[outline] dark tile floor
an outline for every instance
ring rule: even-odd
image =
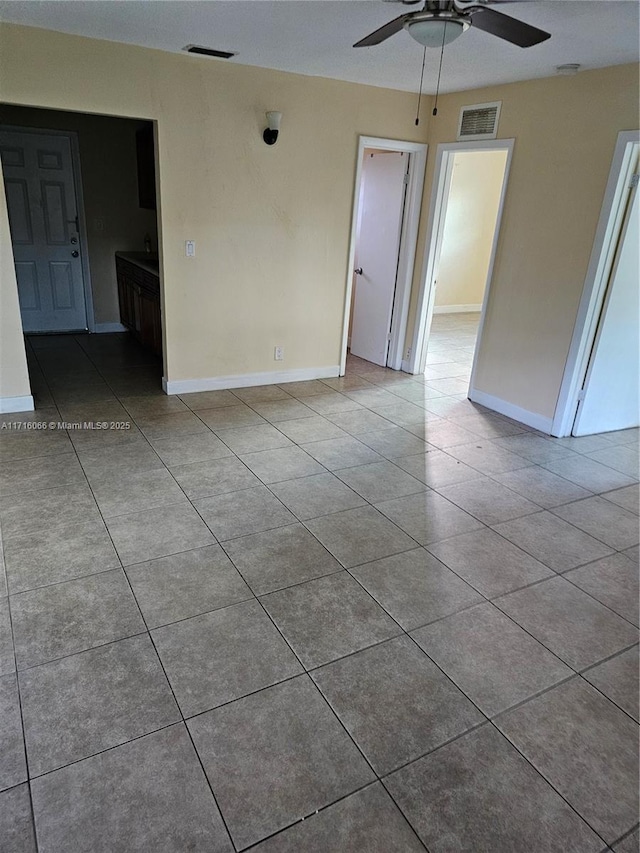
[[[5,853],[220,853],[251,848],[262,853],[445,853],[582,853],[638,851],[638,458],[637,431],[553,440],[465,400],[478,317],[437,316],[425,376],[411,378],[351,357],[345,378],[167,397],[159,389],[159,364],[124,336],[31,338],[27,350],[38,411],[3,417],[3,422],[104,422],[130,425],[125,429],[0,430],[0,519],[4,568],[0,570],[0,849]]]

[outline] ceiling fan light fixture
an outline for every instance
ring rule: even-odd
[[[429,48],[439,48],[452,42],[465,32],[470,26],[469,21],[458,19],[445,19],[437,17],[428,17],[430,18],[409,20],[403,26],[415,40],[422,45]]]

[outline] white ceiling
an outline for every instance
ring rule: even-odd
[[[423,49],[404,30],[377,47],[353,49],[352,44],[396,16],[422,8],[370,0],[185,0],[9,0],[0,0],[0,20],[175,52],[191,43],[239,53],[231,62],[416,92],[419,83]],[[505,3],[493,8],[549,31],[553,37],[542,44],[524,50],[473,28],[445,49],[440,91],[447,92],[554,75],[557,64],[580,63],[585,70],[639,60],[639,0],[534,0],[530,2]],[[424,91],[434,93],[440,51],[427,50]],[[190,57],[190,62],[224,61]]]

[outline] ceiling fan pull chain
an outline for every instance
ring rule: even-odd
[[[426,59],[426,51],[427,49],[425,45],[424,49],[422,67],[420,82],[417,109],[415,124],[417,127],[419,124],[419,116],[421,99],[424,74],[425,63]]]
[[[441,53],[438,73],[437,84],[434,106],[432,113],[433,117],[437,115],[437,107],[439,91],[443,59],[446,34],[447,23],[445,22],[443,29],[443,39],[441,47]]]

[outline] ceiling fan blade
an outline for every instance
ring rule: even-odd
[[[512,4],[519,3],[530,2],[533,0],[455,0],[455,6],[465,10],[471,7],[493,5]]]
[[[387,39],[401,30],[406,18],[411,15],[403,15],[392,20],[353,45],[353,47],[360,47],[377,45]]]
[[[524,48],[536,45],[550,38],[550,34],[533,26],[484,6],[466,7],[464,12],[470,15],[474,27],[508,41],[520,47]]]

